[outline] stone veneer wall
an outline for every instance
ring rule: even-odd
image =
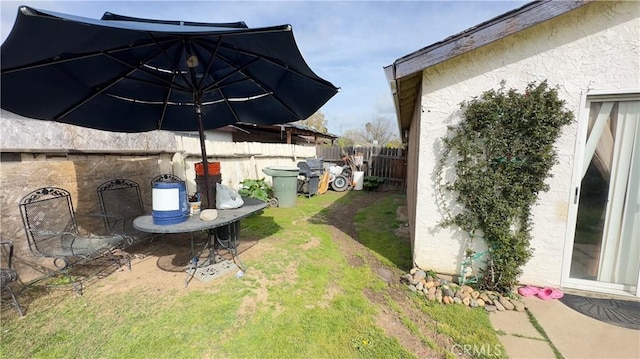
[[[114,178],[126,178],[139,182],[145,203],[150,209],[150,175],[160,174],[159,156],[133,156],[89,155],[87,156],[74,156],[61,160],[14,162],[3,162],[0,168],[0,208],[1,212],[0,223],[0,234],[3,239],[10,239],[14,241],[14,251],[15,266],[19,273],[22,281],[27,281],[39,275],[41,271],[40,266],[52,267],[51,260],[42,260],[29,251],[18,205],[23,196],[39,187],[54,186],[68,190],[71,194],[75,211],[79,214],[78,223],[81,230],[98,234],[106,234],[101,218],[82,215],[100,213],[100,209],[96,189],[99,184]]]

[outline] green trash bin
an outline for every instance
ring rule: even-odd
[[[274,195],[278,201],[278,207],[284,208],[289,207],[294,207],[296,203],[297,193],[297,179],[299,172],[299,167],[293,167],[271,166],[263,169],[262,171],[267,175],[272,176],[273,189]]]

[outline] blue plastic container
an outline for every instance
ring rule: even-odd
[[[189,215],[188,197],[186,191],[186,185],[184,181],[178,182],[157,182],[153,183],[152,192],[152,215],[154,224],[161,225],[168,225],[181,223],[187,220]]]

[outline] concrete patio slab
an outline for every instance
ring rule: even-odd
[[[499,336],[500,341],[504,348],[508,357],[514,359],[526,358],[528,359],[551,358],[555,358],[554,352],[547,341],[543,340],[519,337],[511,335]]]
[[[580,358],[640,358],[640,331],[621,327],[602,322],[584,315],[570,308],[557,300],[544,301],[534,297],[529,297],[522,300],[545,332],[552,343],[565,359]]]
[[[508,311],[502,312],[494,312],[490,314],[490,320],[492,325],[496,330],[500,330],[504,332],[508,335],[546,340],[544,338],[530,322],[526,312]]]
[[[509,358],[555,358],[554,353],[552,348],[544,337],[538,331],[530,321],[526,312],[508,311],[492,312],[489,317],[492,325],[495,329],[505,332],[498,337],[506,352]]]
[[[566,359],[613,358],[640,358],[640,331],[612,325],[597,320],[575,311],[558,300],[545,301],[535,297],[525,297],[522,301],[543,330],[547,338],[538,331],[531,322],[527,313],[511,311],[494,312],[490,314],[490,320],[493,327],[505,333],[498,337],[509,358],[556,358],[553,347]]]

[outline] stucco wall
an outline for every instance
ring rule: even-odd
[[[501,80],[506,80],[506,87],[522,90],[529,82],[547,80],[550,85],[558,87],[559,95],[578,119],[581,96],[591,90],[637,89],[640,83],[640,2],[593,2],[574,11],[425,70],[423,76],[417,182],[416,221],[413,236],[415,244],[415,262],[420,267],[446,273],[456,273],[466,247],[466,237],[452,228],[440,229],[437,223],[443,219],[436,202],[434,170],[441,151],[440,138],[446,136],[447,126],[460,122],[459,103],[492,88],[499,88]],[[557,144],[559,164],[553,168],[553,177],[548,182],[551,187],[549,192],[540,194],[539,201],[533,210],[532,247],[535,255],[524,268],[521,282],[542,285],[560,285],[563,256],[577,126],[577,122],[566,127]]]

